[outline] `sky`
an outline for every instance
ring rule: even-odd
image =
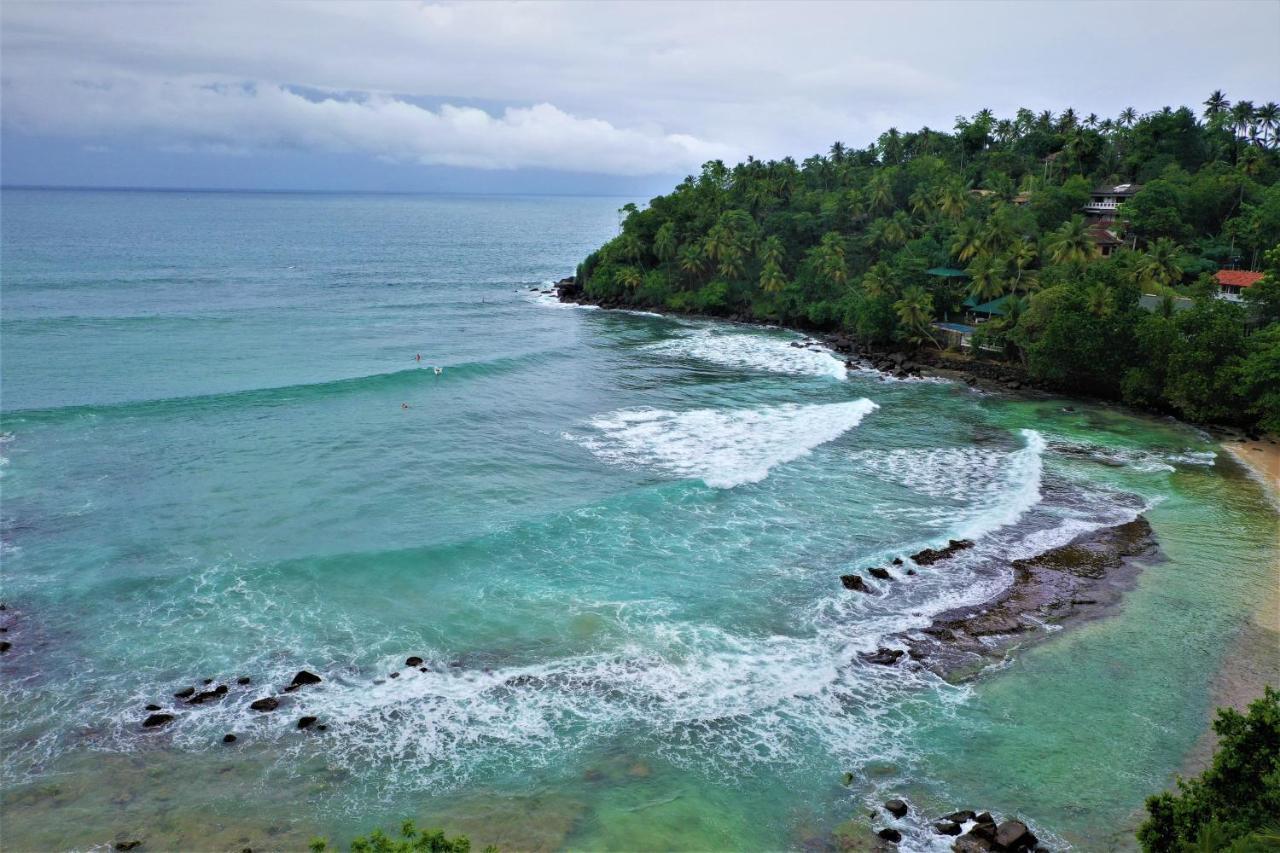
[[[754,3],[450,2],[37,2],[0,3],[0,180],[6,185],[476,192],[527,192],[639,195],[659,193],[709,159],[804,157],[827,150],[835,139],[862,148],[887,129],[952,128],[956,116],[988,107],[1009,116],[1020,106],[1113,116],[1129,105],[1144,113],[1167,105],[1199,105],[1213,88],[1256,103],[1280,99],[1280,0],[1220,0],[1216,2],[758,2]]]

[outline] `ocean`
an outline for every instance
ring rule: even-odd
[[[302,849],[314,835],[336,842],[407,818],[510,850],[749,850],[840,847],[859,838],[855,820],[892,795],[911,803],[907,819],[870,821],[904,831],[903,850],[949,849],[928,820],[959,807],[1024,818],[1050,844],[1092,850],[1127,847],[1145,796],[1167,786],[1207,727],[1217,676],[1267,589],[1277,545],[1277,517],[1260,490],[1204,433],[1174,422],[1080,401],[987,393],[945,380],[895,380],[855,369],[791,331],[562,305],[544,291],[617,230],[622,199],[47,190],[4,190],[0,332],[0,552],[7,650],[0,658],[0,808],[7,850],[83,849],[137,838],[150,850]],[[1010,562],[1145,514],[1161,547],[1111,615],[1060,631],[966,683],[952,685],[920,667],[868,665],[859,658],[947,609],[981,603],[1010,583]],[[839,578],[956,537],[973,538],[976,547],[863,594],[843,589]],[[220,684],[228,691],[193,707],[172,694]],[[322,683],[284,692],[295,672],[306,669]],[[148,703],[176,719],[144,731]],[[255,713],[250,701],[279,695],[279,710]]]

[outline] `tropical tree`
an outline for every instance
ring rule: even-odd
[[[1137,120],[1137,115],[1136,110],[1132,107],[1125,107],[1120,113],[1118,117],[1118,122],[1121,127],[1127,128],[1133,126]]]
[[[643,280],[642,274],[636,267],[632,266],[619,267],[616,273],[616,283],[628,290],[634,290],[638,288]]]
[[[1178,262],[1182,249],[1172,240],[1166,237],[1161,237],[1153,242],[1147,249],[1139,265],[1139,271],[1144,281],[1162,287],[1170,287],[1179,282],[1184,274]]]
[[[872,177],[867,186],[867,197],[871,209],[878,211],[884,211],[893,207],[893,191],[891,178],[887,171],[882,170],[876,172]]]
[[[697,243],[688,243],[681,247],[678,254],[678,267],[687,279],[696,281],[705,273],[707,266],[707,259],[702,247]]]
[[[937,344],[929,331],[933,318],[933,297],[920,286],[911,286],[904,291],[901,297],[893,306],[900,324],[904,332],[905,339],[918,345],[926,339]]]
[[[762,290],[768,293],[777,293],[784,289],[787,284],[786,278],[779,264],[773,261],[766,261],[762,268],[760,278],[760,285]]]
[[[1088,312],[1099,319],[1103,319],[1110,316],[1115,311],[1115,293],[1104,283],[1099,281],[1094,283],[1087,288],[1084,293],[1086,307]]]
[[[1214,90],[1209,97],[1203,103],[1205,109],[1203,114],[1204,118],[1212,123],[1216,119],[1224,115],[1232,104],[1221,90]]]
[[[818,248],[817,255],[821,274],[828,280],[837,285],[842,285],[847,281],[848,273],[845,248],[842,237],[836,232],[829,232],[823,236]]]
[[[653,247],[655,255],[662,261],[669,261],[675,256],[677,249],[677,243],[675,233],[675,224],[669,220],[661,226],[655,234]]]
[[[780,237],[772,234],[761,243],[759,253],[759,259],[763,265],[774,265],[781,268],[786,256],[785,247]]]
[[[1050,259],[1056,263],[1084,263],[1097,255],[1097,248],[1089,233],[1088,226],[1082,216],[1077,215],[1057,229],[1050,233],[1046,246]]]
[[[1006,291],[1003,265],[991,255],[983,253],[977,256],[967,269],[970,277],[968,290],[971,296],[980,302],[985,302],[1003,295]]]
[[[968,194],[964,186],[956,179],[943,185],[939,191],[937,203],[940,211],[946,216],[952,219],[959,219],[965,214],[968,201]]]
[[[867,295],[874,298],[878,298],[893,295],[896,291],[895,279],[891,269],[887,263],[879,262],[867,270],[862,279],[862,286]]]
[[[984,237],[983,229],[978,221],[970,219],[966,219],[961,222],[954,235],[950,244],[950,251],[953,257],[962,262],[966,262],[974,258],[983,247]]]

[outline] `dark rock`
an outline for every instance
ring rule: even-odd
[[[225,695],[229,690],[228,685],[223,684],[214,689],[213,693],[220,695]]]
[[[250,708],[255,711],[262,712],[268,712],[276,710],[279,706],[279,700],[274,697],[268,697],[253,701],[250,705]]]
[[[995,823],[993,816],[988,812],[984,812],[976,814],[973,819],[979,824],[989,824],[994,825]]]
[[[143,728],[152,728],[162,726],[170,722],[175,719],[174,715],[165,713],[154,713],[147,717],[142,724]]]
[[[301,670],[293,678],[290,686],[295,687],[319,683],[323,680],[319,676],[305,670]]]
[[[430,671],[428,667],[424,666],[423,666],[419,668],[419,671],[425,673]]]
[[[0,641],[0,653],[8,652],[12,647],[11,642],[7,641]]]
[[[962,824],[975,819],[975,812],[971,810],[961,810],[943,816],[940,820]]]
[[[195,691],[195,687],[188,687],[173,694],[174,697],[182,699],[188,698],[194,695]]]
[[[232,743],[236,742],[237,738],[236,734],[229,733],[225,734],[222,740],[223,743]]]
[[[961,825],[953,821],[944,819],[934,823],[933,828],[938,834],[950,836],[958,836],[961,831]]]
[[[318,724],[316,727],[317,731],[328,731],[328,724]]]
[[[911,556],[912,560],[918,565],[929,565],[952,556],[959,552],[973,547],[974,543],[970,540],[960,540],[952,539],[941,549],[925,549]]]
[[[226,691],[210,690],[212,691],[203,691],[197,694],[188,701],[188,705],[199,705],[209,701],[215,701],[221,699]]]
[[[906,574],[909,576],[914,576],[918,573],[913,569],[907,569]]]
[[[237,684],[242,685],[246,685],[251,683],[250,677],[246,676],[242,676],[237,678]]]
[[[138,847],[143,843],[139,840],[130,840],[128,841],[124,841],[118,842],[114,845],[114,849],[118,851],[127,851],[132,850]]]
[[[408,667],[420,667],[423,663],[423,658],[416,656],[411,656],[406,659],[405,664]]]
[[[842,584],[845,589],[867,593],[873,591],[865,583],[862,577],[858,575],[842,575],[841,580]]]
[[[154,704],[147,704],[144,709],[152,712],[161,710],[161,706]]]
[[[900,842],[902,838],[901,832],[893,828],[885,828],[878,831],[877,835],[881,838],[896,844]]]
[[[207,685],[211,684],[215,681],[214,680],[213,678],[207,678],[202,680],[202,684]]]
[[[891,580],[892,576],[887,569],[881,567],[869,568],[869,573],[874,577],[883,580]]]
[[[392,672],[388,674],[389,679],[390,678],[395,679],[400,677],[400,673],[398,672]]]
[[[461,660],[451,661],[448,665],[452,668],[460,668],[464,665]]]
[[[1003,850],[1018,851],[1023,851],[1035,846],[1038,840],[1023,822],[1015,820],[1007,820],[998,825],[994,839],[997,846]]]
[[[875,653],[861,653],[860,656],[865,661],[869,663],[883,665],[894,665],[906,652],[897,649],[879,648]]]
[[[902,566],[905,562],[900,558],[894,558],[892,561],[892,565],[898,566]]]
[[[892,799],[884,803],[885,809],[896,818],[900,818],[907,814],[908,810],[907,804],[902,799]]]
[[[297,727],[299,729],[306,729],[313,725],[317,722],[317,716],[303,716],[298,720]]]
[[[993,850],[992,843],[986,840],[975,836],[971,834],[967,834],[957,839],[952,846],[953,853],[988,853]]]

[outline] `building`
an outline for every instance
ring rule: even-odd
[[[1099,254],[1103,257],[1107,257],[1119,248],[1125,245],[1124,239],[1116,229],[1118,227],[1114,221],[1100,220],[1090,224],[1088,230],[1089,235],[1099,250]]]
[[[1255,284],[1263,277],[1264,273],[1238,270],[1220,270],[1214,275],[1218,287],[1217,298],[1235,302],[1242,302],[1242,295],[1245,289]]]
[[[1115,216],[1119,206],[1130,199],[1141,190],[1141,185],[1128,183],[1112,186],[1105,186],[1097,188],[1092,192],[1090,201],[1083,208],[1086,213],[1091,216],[1110,218]]]

